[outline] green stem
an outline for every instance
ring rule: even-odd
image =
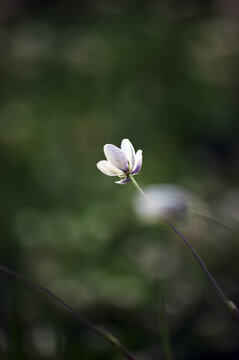
[[[87,327],[102,337],[110,343],[121,352],[122,355],[129,360],[136,360],[129,352],[120,342],[119,340],[115,338],[112,334],[103,328],[95,325],[85,318],[79,314],[79,313],[49,290],[38,284],[30,280],[5,267],[0,265],[0,271],[30,286],[35,289],[39,290],[55,300],[59,304],[68,311],[76,318]]]
[[[163,348],[164,356],[165,360],[172,360],[172,351],[171,344],[167,322],[165,314],[165,310],[163,298],[161,289],[160,288],[159,280],[157,277],[155,280],[155,284],[157,293],[159,309],[159,322],[161,334]]]
[[[169,220],[166,216],[161,215],[162,218],[173,231],[182,239],[193,254],[196,259],[207,277],[221,298],[223,302],[235,317],[238,322],[239,322],[239,312],[236,306],[233,302],[229,300],[225,294],[215,280],[209,271],[207,267],[197,252],[189,241]],[[129,176],[133,184],[136,188],[144,197],[147,201],[151,201],[149,197],[145,194],[136,181],[132,175],[130,174]]]

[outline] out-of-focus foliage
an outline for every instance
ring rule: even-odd
[[[200,268],[182,242],[165,226],[152,227],[139,221],[132,208],[135,190],[131,184],[119,186],[98,171],[95,165],[103,157],[102,150],[105,143],[119,144],[122,138],[129,138],[144,154],[143,168],[137,179],[141,184],[170,183],[182,186],[215,211],[238,220],[238,159],[239,153],[238,130],[238,56],[238,4],[232,1],[181,1],[118,1],[60,2],[3,0],[0,6],[0,164],[0,221],[1,227],[0,262],[49,288],[95,322],[113,331],[139,359],[159,359],[161,355],[161,340],[159,336],[154,278],[159,277],[164,294],[175,359],[237,359],[239,355],[238,327],[223,306]],[[47,298],[22,284],[0,275],[1,299],[0,345],[6,359],[120,359],[121,355]],[[191,240],[226,293],[239,304],[239,238],[216,224],[193,218],[187,218],[175,223]]]

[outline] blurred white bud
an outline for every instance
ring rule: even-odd
[[[134,210],[140,219],[146,222],[150,223],[154,223],[160,221],[161,215],[169,217],[177,218],[181,219],[187,215],[191,208],[196,202],[196,200],[192,194],[186,190],[181,187],[175,185],[167,184],[156,184],[145,187],[143,190],[147,195],[150,199],[150,202],[145,200],[139,193],[134,200],[133,206]]]

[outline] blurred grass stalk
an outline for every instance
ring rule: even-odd
[[[235,235],[239,236],[239,230],[236,228],[235,221],[232,225],[231,222],[233,221],[227,219],[225,220],[218,216],[220,215],[216,214],[216,215],[210,213],[209,211],[205,210],[202,211],[194,209],[191,209],[190,212],[193,215],[197,217],[199,217],[205,220],[211,221],[218,225],[219,225],[231,231]]]
[[[164,300],[160,286],[159,278],[157,277],[156,276],[155,282],[156,292],[158,301],[159,313],[159,320],[160,332],[162,343],[163,351],[165,360],[171,360],[173,359],[172,352],[171,342],[167,323],[165,310],[164,301]]]
[[[175,233],[184,241],[188,248],[189,248],[200,265],[205,274],[211,283],[218,293],[226,307],[228,308],[238,322],[239,322],[239,313],[238,309],[234,303],[229,299],[227,297],[215,280],[209,271],[207,267],[197,252],[191,244],[187,239],[169,220],[166,216],[162,215],[161,216],[162,218]],[[150,199],[144,192],[130,173],[129,176],[133,184],[139,192],[147,201],[151,201]]]
[[[117,349],[126,359],[131,360],[136,360],[130,353],[121,343],[117,338],[108,331],[101,327],[95,325],[81,315],[79,313],[49,290],[38,284],[28,279],[9,269],[4,266],[0,265],[0,271],[30,286],[31,287],[41,291],[42,292],[52,298],[60,304],[64,308],[68,311],[82,323],[87,327],[102,337]]]

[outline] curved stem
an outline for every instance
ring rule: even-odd
[[[191,209],[190,212],[192,215],[197,216],[202,218],[213,222],[229,230],[235,234],[235,235],[239,236],[239,231],[234,228],[229,222],[223,220],[216,216],[211,214],[208,212],[203,212],[195,209]]]
[[[195,249],[186,237],[172,224],[166,216],[161,215],[162,218],[167,224],[184,242],[193,254],[196,259],[207,277],[219,295],[226,306],[228,308],[238,321],[239,321],[239,314],[238,310],[236,306],[233,302],[229,300],[216,281],[209,271],[207,267]],[[150,201],[150,198],[145,194],[132,175],[130,174],[129,176],[133,184],[136,188],[144,197],[148,201]]]
[[[38,284],[30,280],[3,266],[0,265],[0,270],[6,274],[16,279],[21,281],[35,289],[39,290],[55,300],[64,308],[72,314],[76,318],[87,327],[102,337],[109,342],[122,353],[123,356],[129,360],[136,360],[129,352],[120,342],[119,340],[115,338],[112,334],[103,328],[95,325],[81,315],[69,305],[63,301],[57,296],[49,290]]]

